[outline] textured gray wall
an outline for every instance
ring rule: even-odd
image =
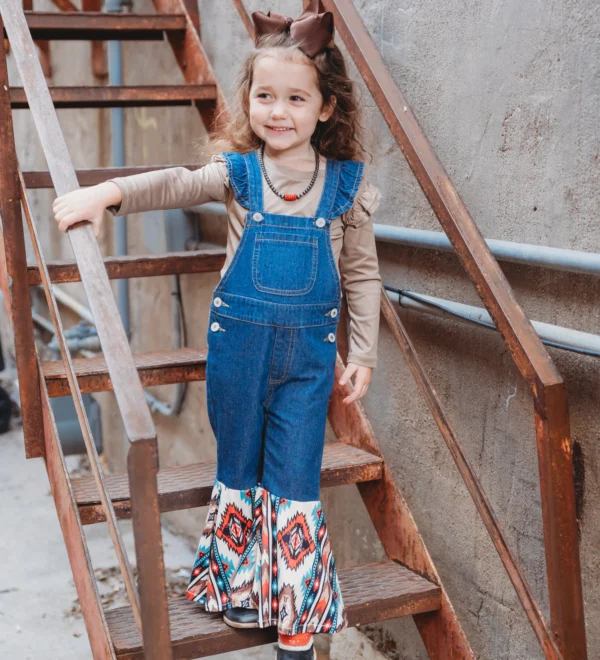
[[[595,0],[505,1],[408,3],[403,0],[354,0],[388,66],[485,237],[600,252],[600,229],[598,225],[599,134],[596,117],[600,90],[600,20]],[[388,330],[382,320],[379,367],[363,404],[476,655],[483,659],[531,660],[543,657],[507,577],[437,429]],[[445,320],[403,311],[399,312],[546,616],[547,600],[537,461],[531,396],[498,335]],[[590,659],[600,654],[600,504],[598,422],[600,379],[595,359],[549,349],[565,380],[570,402],[573,440],[581,447],[585,476],[581,512],[581,550]],[[512,265],[502,267],[529,317],[598,334],[599,287],[593,278]],[[377,160],[367,175],[384,193],[376,221],[387,224],[436,230],[440,227],[367,91],[361,87],[362,101]],[[127,157],[130,164],[189,162],[203,133],[196,111],[183,109],[127,110]],[[378,250],[384,282],[408,289],[476,305],[482,304],[455,256],[380,244]],[[381,550],[354,486],[323,494],[338,564],[351,565],[381,557]],[[205,414],[204,383],[191,384],[184,412],[179,419],[157,418],[163,466],[214,458],[214,440]],[[232,3],[200,0],[204,45],[227,95],[249,41]],[[132,281],[133,348],[138,352],[171,346],[169,278]],[[106,115],[96,111],[60,113],[78,167],[106,165]],[[183,81],[167,45],[130,43],[125,46],[126,83],[163,83]],[[210,274],[182,278],[191,346],[205,346],[206,311],[217,276]],[[414,660],[427,657],[412,620],[393,621],[371,634],[384,638],[391,657]],[[57,84],[89,81],[88,50],[82,44],[53,46]],[[111,393],[101,396],[108,458],[114,468],[123,468],[125,448]],[[16,122],[24,169],[42,165],[27,117]],[[169,522],[196,541],[205,513],[198,510],[168,515]],[[247,8],[299,14],[300,0],[265,3],[252,0]],[[130,218],[130,252],[145,252],[141,220]],[[49,256],[68,256],[68,244],[45,229]],[[35,197],[42,227],[51,227],[48,192]],[[136,11],[151,11],[150,1],[135,2]],[[155,392],[167,400],[172,389],[163,386]],[[108,255],[111,232],[107,229],[105,242]]]

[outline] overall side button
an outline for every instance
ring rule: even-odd
[[[229,305],[223,301],[220,297],[215,297],[213,301],[214,306],[216,307],[225,306],[225,307],[229,307]]]

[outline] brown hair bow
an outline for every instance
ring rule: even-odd
[[[292,38],[306,55],[313,57],[329,45],[333,37],[334,24],[332,12],[318,13],[319,7],[319,0],[310,0],[308,7],[298,18],[294,19],[278,13],[270,11],[267,15],[259,11],[252,13],[252,19],[254,24],[256,45],[263,35],[289,32]]]

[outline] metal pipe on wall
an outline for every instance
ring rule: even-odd
[[[492,239],[484,239],[493,255],[499,260],[583,274],[600,275],[600,254],[566,249]],[[379,241],[447,252],[453,252],[452,246],[447,236],[442,232],[400,227],[375,223],[374,228],[375,239]]]
[[[114,167],[123,167],[125,163],[124,111],[121,106],[117,108],[111,108],[111,135],[112,161]],[[108,41],[109,85],[123,85],[123,69],[122,46],[121,41]],[[122,321],[127,337],[131,337],[129,281],[125,279],[116,280],[117,294],[117,302]],[[114,251],[116,256],[123,256],[128,254],[127,237],[127,217],[114,217],[115,232],[114,237]],[[121,0],[106,0],[106,12],[120,12],[128,3]]]
[[[583,274],[600,275],[600,253],[587,252],[493,239],[485,239],[493,255],[499,260]],[[448,237],[442,232],[410,228],[374,223],[374,233],[377,241],[448,252],[454,251]],[[199,214],[205,213],[226,216],[225,206],[217,202],[211,202],[188,209]]]
[[[387,293],[391,300],[404,308],[461,321],[466,323],[471,322],[482,323],[495,330],[495,324],[487,311],[483,308],[464,304],[427,295],[408,291],[404,291],[400,294],[388,288]],[[532,325],[542,340],[558,344],[567,349],[600,355],[600,336],[573,329],[532,320]],[[424,302],[417,300],[421,298]]]

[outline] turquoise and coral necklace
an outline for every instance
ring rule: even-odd
[[[264,141],[259,152],[259,160],[262,172],[269,187],[272,191],[275,194],[285,201],[295,201],[307,194],[311,190],[315,183],[318,175],[319,169],[320,159],[316,149],[311,143],[311,145],[315,154],[316,163],[314,172],[311,180],[307,188],[300,193],[282,193],[277,190],[272,183],[267,173],[264,161],[264,156],[265,144]]]

